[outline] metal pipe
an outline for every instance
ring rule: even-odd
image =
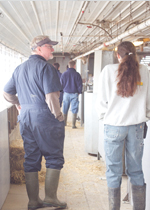
[[[113,39],[103,44],[96,48],[94,48],[94,49],[79,56],[78,56],[72,60],[75,60],[82,57],[90,54],[97,50],[103,49],[102,48],[113,44],[121,40],[126,37],[139,31],[146,28],[146,27],[150,26],[150,19],[147,20],[140,24],[132,28],[125,32]]]
[[[131,29],[130,29],[127,31],[123,33],[117,37],[108,42],[105,43],[105,46],[107,46],[111,44],[113,44],[122,39],[132,34],[136,33],[136,32],[141,30],[147,27],[148,26],[150,26],[150,19],[148,19],[148,20],[136,26]]]
[[[127,22],[123,22],[123,19],[126,19],[130,14],[131,13],[127,13],[126,15],[122,17],[121,21],[122,27],[127,24]],[[141,15],[145,14],[146,10],[147,9],[143,10],[140,14],[139,12],[138,15],[134,16],[134,19],[138,19],[140,16]],[[134,12],[146,2],[143,2],[139,4],[139,5],[134,8],[133,8],[132,12]],[[129,8],[128,7],[128,6],[122,10],[121,13],[122,13]],[[114,30],[112,30],[112,34],[115,34],[113,33],[117,32],[117,28]],[[116,20],[115,19],[119,16],[117,16],[113,18],[112,21],[112,22]],[[102,34],[98,32],[94,35],[101,35]],[[109,19],[109,16],[107,15],[106,19]],[[103,42],[103,40],[105,37],[100,41]],[[82,51],[83,48],[79,49]],[[132,5],[134,2],[131,2]],[[97,36],[93,36],[95,37]],[[120,13],[119,14],[120,16]]]

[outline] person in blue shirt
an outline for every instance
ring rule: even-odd
[[[70,105],[71,103],[72,119],[72,128],[76,128],[76,119],[78,111],[79,100],[78,99],[79,94],[83,93],[82,92],[82,79],[80,74],[75,70],[76,66],[76,62],[72,60],[68,63],[69,68],[63,73],[60,80],[62,85],[64,94],[63,95],[63,113],[64,117],[65,125],[67,125],[67,116]]]
[[[54,51],[53,46],[59,42],[51,41],[48,36],[41,35],[34,38],[31,45],[32,54],[29,59],[17,67],[13,73],[12,77],[4,87],[4,96],[6,100],[16,105],[19,112],[18,120],[20,123],[20,132],[24,141],[25,159],[24,166],[26,186],[29,201],[28,206],[28,210],[41,208],[46,206],[64,208],[66,208],[67,204],[59,201],[57,198],[57,193],[60,171],[62,169],[64,162],[63,152],[64,138],[65,135],[64,130],[64,121],[63,116],[60,110],[59,97],[62,89],[56,69],[46,61],[53,58],[53,53]],[[42,156],[44,156],[46,161],[45,195],[44,202],[39,197],[39,190],[38,173],[41,169],[41,164]]]
[[[53,65],[57,71],[57,73],[59,77],[60,79],[62,74],[60,71],[60,64],[58,63],[54,63]],[[62,107],[63,95],[63,91],[61,91],[60,94],[59,103],[60,101],[60,107]]]

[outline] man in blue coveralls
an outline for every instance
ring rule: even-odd
[[[35,37],[31,43],[32,54],[27,61],[18,66],[15,70],[11,78],[4,88],[4,95],[5,99],[13,104],[15,104],[19,112],[18,120],[20,123],[20,132],[24,141],[25,159],[24,165],[26,185],[27,192],[29,199],[28,210],[41,208],[47,206],[53,207],[66,208],[67,204],[59,201],[57,198],[57,193],[60,171],[62,169],[64,162],[63,152],[64,138],[64,121],[63,116],[60,110],[59,97],[61,89],[62,90],[59,78],[55,68],[46,61],[52,59],[54,50],[52,46],[57,44],[59,42],[51,41],[48,36],[42,36],[44,35]],[[38,173],[41,169],[41,164],[42,156],[44,156],[46,161],[45,195],[44,202],[39,197],[39,190]],[[18,94],[18,97],[15,95]]]
[[[71,103],[72,119],[72,127],[73,129],[76,128],[76,119],[78,111],[79,100],[78,99],[79,94],[83,93],[82,92],[82,79],[80,74],[75,70],[76,66],[76,65],[75,61],[71,60],[68,64],[69,68],[63,73],[60,79],[62,84],[64,93],[63,96],[63,110],[65,125],[67,124],[67,116],[70,105]]]

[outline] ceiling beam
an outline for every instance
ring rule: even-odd
[[[67,38],[66,46],[67,44],[71,39],[72,37],[72,33],[73,35],[77,27],[78,23],[83,15],[84,13],[81,11],[85,11],[85,10],[89,4],[91,2],[86,2],[88,1],[84,2],[83,3],[80,8],[77,19],[76,18],[76,22],[75,22],[71,32],[70,33],[68,40]]]
[[[18,35],[17,37],[16,34],[11,31],[13,30],[8,29],[6,26],[1,23],[0,24],[3,28],[4,28],[12,35],[24,45],[27,47],[28,45],[25,43],[19,38],[18,39]],[[12,40],[14,41],[13,37]]]
[[[18,48],[19,47],[14,47],[14,43],[13,39],[9,40],[11,39],[7,40],[5,36],[6,35],[1,34],[1,36],[0,43],[5,46],[12,50],[17,51],[15,52],[19,53],[24,56],[27,57],[28,53],[29,55],[29,50],[25,50],[25,47],[23,50]]]
[[[107,2],[104,2],[103,8],[102,6],[99,12],[94,18],[91,22],[91,23],[95,23],[94,22],[99,16],[103,11],[104,9],[105,11],[105,9],[109,3],[109,1],[105,1]],[[89,21],[92,15],[95,11],[95,10],[98,6],[96,3],[95,8],[93,11],[93,13],[92,11],[87,20],[88,21]],[[88,30],[86,26],[84,31],[83,28],[79,31],[83,33],[80,34],[84,35],[87,30]],[[74,46],[70,46],[69,51],[71,51],[73,47]],[[75,41],[76,43],[79,42],[80,38]],[[101,0],[100,2],[96,2],[100,4],[101,4]],[[79,19],[78,21],[80,21]]]
[[[57,37],[58,31],[59,17],[59,16],[60,2],[58,1],[56,1],[56,6],[57,4],[56,9],[56,27],[55,36],[55,40],[56,40],[59,38]]]
[[[22,6],[26,14],[27,18],[28,18],[30,23],[32,23],[32,29],[34,29],[35,33],[37,33],[35,28],[35,24],[34,26],[32,19],[30,17],[29,12],[28,14],[26,7],[25,9],[24,2],[22,1],[20,1],[20,3]],[[32,36],[32,38],[33,38],[33,37]]]
[[[44,5],[48,3],[46,2],[41,1],[38,3],[40,3],[42,11],[43,17],[44,15],[44,20],[42,22],[44,26],[43,25],[44,34],[47,34],[46,19],[47,19],[46,12],[45,13],[46,9],[44,12]],[[45,31],[44,29],[45,27]]]
[[[35,15],[39,28],[42,35],[43,35],[43,31],[39,20],[39,15],[38,17],[37,11],[35,5],[36,4],[32,1],[30,1],[31,5]]]
[[[12,2],[8,1],[8,2],[14,11],[16,15],[18,18],[19,19],[20,19],[23,25],[26,30],[30,35],[32,37],[34,36],[31,34],[31,30],[28,29],[26,24],[25,23],[25,22],[21,17],[18,12],[13,5]]]
[[[49,35],[52,40],[52,23],[51,10],[52,10],[51,6],[52,2],[50,1],[48,1],[48,8],[49,14],[48,12],[49,16],[48,15],[49,19],[50,29],[50,34]]]
[[[70,12],[70,14],[68,19],[68,23],[66,29],[67,30],[68,29],[68,25],[69,23],[73,12],[74,6],[76,2],[74,1],[73,0],[72,8]],[[67,43],[68,39],[67,40],[64,46],[64,50],[65,52],[65,47]],[[72,22],[72,29],[74,26],[75,22],[75,20],[73,24]],[[65,32],[67,31],[63,32],[63,33],[67,33]],[[71,28],[70,31],[72,30]]]
[[[26,39],[29,43],[30,41],[30,40],[20,27],[8,13],[2,5],[0,2],[0,7],[2,11],[5,15],[10,21],[18,30]]]

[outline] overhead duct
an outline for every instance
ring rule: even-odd
[[[149,26],[150,26],[150,19],[146,20],[148,21],[145,21],[142,23],[132,28],[127,31],[126,31],[120,35],[113,39],[107,42],[92,50],[86,53],[76,57],[77,58],[72,59],[75,60],[82,57],[90,54],[97,50],[103,49],[102,48],[113,44],[121,40],[126,37],[127,37],[132,34],[136,33],[136,32],[141,30]]]

